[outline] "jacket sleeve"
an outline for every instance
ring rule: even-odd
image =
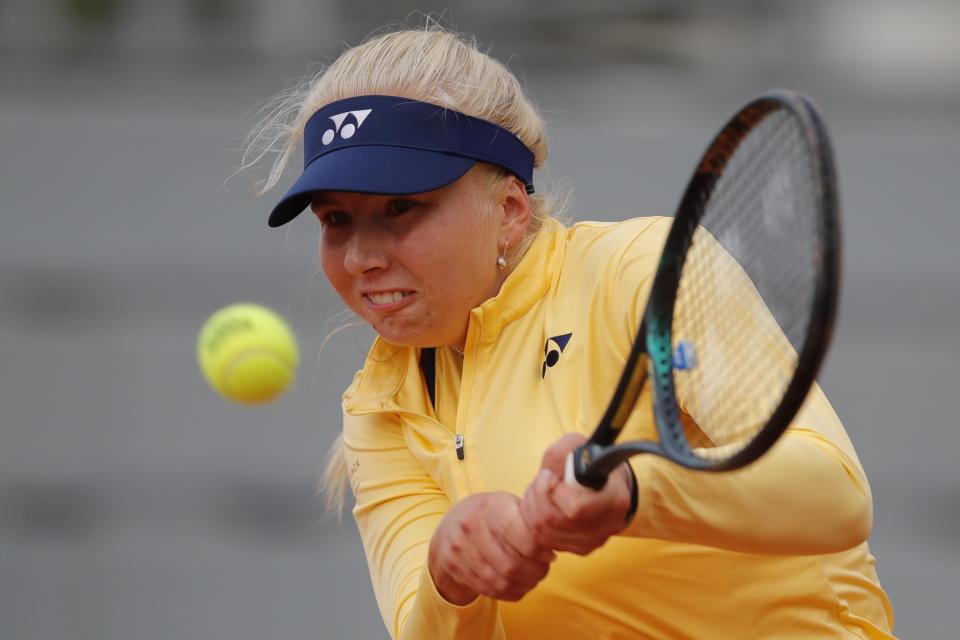
[[[625,534],[712,546],[740,552],[784,555],[825,554],[846,550],[866,541],[872,526],[872,500],[867,480],[850,442],[823,393],[816,387],[812,391],[800,413],[776,445],[756,462],[736,471],[713,473],[690,471],[657,456],[639,456],[631,459],[638,482],[639,509]]]
[[[447,602],[437,591],[427,565],[429,543],[434,530],[450,506],[448,498],[407,447],[399,420],[395,414],[380,413],[360,416],[345,414],[344,451],[350,485],[357,500],[353,513],[359,529],[379,611],[393,639],[460,638],[468,640],[499,640],[505,638],[496,600],[480,596],[469,605],[459,606]]]
[[[814,385],[801,409],[777,444],[757,461],[738,471],[715,473],[693,472],[656,456],[640,456],[630,459],[638,480],[639,511],[625,534],[707,545],[741,552],[791,555],[839,552],[865,541],[872,527],[872,501],[866,477],[844,428],[818,385]],[[699,251],[701,275],[697,281],[698,322],[686,325],[680,303],[674,313],[674,339],[691,338],[697,360],[689,370],[675,372],[678,400],[689,430],[700,429],[710,442],[720,441],[710,430],[719,424],[722,432],[763,421],[780,395],[769,380],[790,378],[796,355],[749,279],[719,244],[698,236],[710,249]],[[622,283],[639,281],[647,267],[638,262],[624,261],[619,278]],[[646,291],[642,301],[633,301],[631,331],[635,331],[646,301]],[[637,410],[650,412],[650,393],[644,392]],[[736,327],[736,330],[714,331],[718,326]],[[770,409],[756,408],[766,403]]]

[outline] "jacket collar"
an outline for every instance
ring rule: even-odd
[[[471,349],[470,336],[477,336],[481,346],[495,342],[501,330],[528,311],[549,289],[562,262],[564,247],[562,240],[567,231],[563,225],[552,218],[548,218],[519,264],[504,282],[498,295],[484,302],[470,312],[467,350]],[[427,398],[419,375],[409,375],[419,369],[419,349],[394,345],[378,336],[370,350],[363,367],[343,396],[345,410],[355,414],[402,408],[405,412],[428,413]]]

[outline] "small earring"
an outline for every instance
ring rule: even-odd
[[[507,249],[508,243],[506,243],[503,248],[502,253],[497,259],[496,264],[498,269],[501,270],[507,266],[507,262],[505,257]]]

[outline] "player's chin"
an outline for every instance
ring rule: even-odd
[[[365,318],[381,338],[394,345],[421,348],[452,344],[456,344],[456,332],[446,324],[436,322],[437,314],[423,311],[416,308],[409,308],[393,314],[372,318]]]
[[[423,347],[434,346],[441,343],[436,341],[430,333],[417,323],[412,323],[396,316],[389,318],[379,318],[372,321],[368,321],[381,338],[393,345],[411,347]]]

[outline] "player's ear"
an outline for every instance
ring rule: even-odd
[[[515,246],[526,232],[530,222],[532,213],[532,206],[529,195],[522,180],[511,174],[506,177],[501,193],[499,205],[503,207],[503,217],[500,230],[500,240],[502,245]]]

